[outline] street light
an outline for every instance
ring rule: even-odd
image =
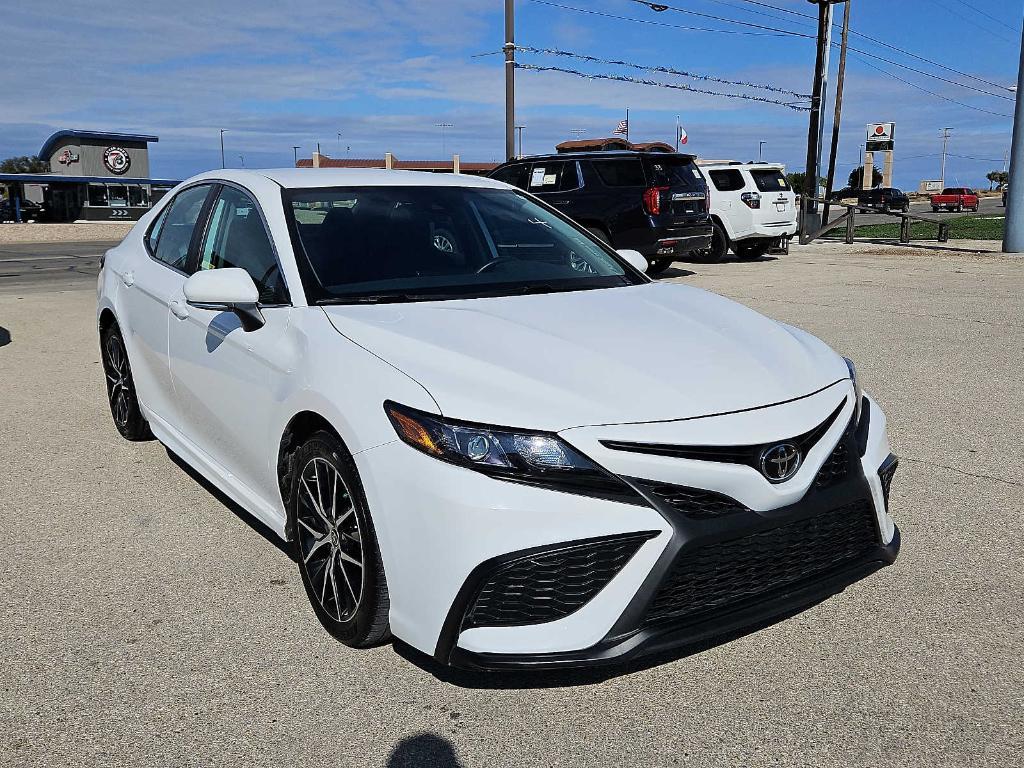
[[[342,135],[339,131],[337,135],[339,147],[339,153],[340,153],[342,145]]]
[[[222,165],[222,169],[226,168],[225,156],[224,143],[224,134],[226,131],[226,129],[220,129],[220,145]]]
[[[523,141],[522,137],[525,126],[521,125],[516,125],[514,127],[518,133],[518,143],[519,147],[518,156],[521,157],[523,156]]]
[[[297,151],[302,145],[293,145],[293,165],[297,168]]]
[[[759,162],[761,162],[763,158],[763,146],[768,142],[761,140],[763,141],[759,141],[759,152],[758,156]]]
[[[441,128],[442,134],[442,156],[446,156],[447,153],[446,148],[446,136],[445,132],[447,128],[451,128],[455,126],[450,123],[446,123],[442,122],[442,123],[435,124],[435,127]]]

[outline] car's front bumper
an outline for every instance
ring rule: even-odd
[[[807,455],[804,466],[793,481],[773,486],[747,467],[604,452],[590,440],[615,431],[604,428],[569,430],[562,436],[618,475],[730,492],[746,510],[717,519],[691,520],[632,478],[630,482],[647,497],[648,506],[625,504],[513,484],[439,462],[396,442],[355,455],[376,525],[390,590],[392,630],[396,636],[443,663],[475,668],[574,666],[609,663],[692,643],[798,609],[828,596],[896,559],[900,538],[886,509],[887,493],[877,472],[890,456],[883,414],[868,398],[863,457],[850,452],[843,481],[818,488],[815,476],[841,442],[858,439],[846,430],[853,413],[851,386],[847,406],[836,423]],[[804,573],[800,568],[801,557],[779,558],[798,570],[768,591],[750,590],[707,611],[656,614],[653,607],[663,586],[701,557],[740,540],[754,542],[753,566],[771,561],[780,544],[799,548],[825,517],[854,502],[860,504],[866,527],[857,548]],[[552,620],[512,622],[494,626],[468,619],[485,583],[493,584],[499,570],[512,562],[532,562],[543,568],[545,554],[581,543],[637,537],[634,554],[580,607]],[[713,425],[690,424],[686,429],[712,429],[728,440],[731,434],[778,431],[776,424],[811,418],[800,413],[832,408],[845,389],[832,389],[795,403],[757,412],[715,418]],[[530,591],[528,579],[522,588],[502,586],[513,599]],[[592,574],[586,573],[571,583],[572,590],[586,589]],[[551,594],[540,592],[531,605],[551,599]],[[772,540],[785,528],[788,538]],[[758,579],[756,567],[748,582]]]

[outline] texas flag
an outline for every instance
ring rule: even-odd
[[[685,129],[681,125],[679,128],[679,135],[678,140],[680,145],[684,145],[688,143],[688,135]]]

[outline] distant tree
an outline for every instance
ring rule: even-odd
[[[792,187],[797,193],[804,193],[804,186],[806,179],[806,172],[793,172],[786,175],[786,177]],[[819,179],[819,184],[822,188],[826,186],[827,180],[823,177]]]
[[[50,171],[49,163],[36,156],[17,156],[0,161],[0,173],[20,174],[45,173]]]
[[[990,192],[997,184],[1000,188],[1009,181],[1009,173],[1002,171],[992,171],[987,174],[986,178],[990,183]]]
[[[863,165],[854,169],[849,176],[849,186],[854,189],[858,190],[863,188],[862,181],[864,170]],[[872,168],[872,182],[871,187],[877,187],[883,182],[883,174],[875,168]]]

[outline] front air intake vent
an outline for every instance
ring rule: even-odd
[[[706,490],[645,480],[631,479],[632,483],[648,493],[661,503],[689,518],[697,520],[707,520],[750,511],[746,506],[726,495]]]

